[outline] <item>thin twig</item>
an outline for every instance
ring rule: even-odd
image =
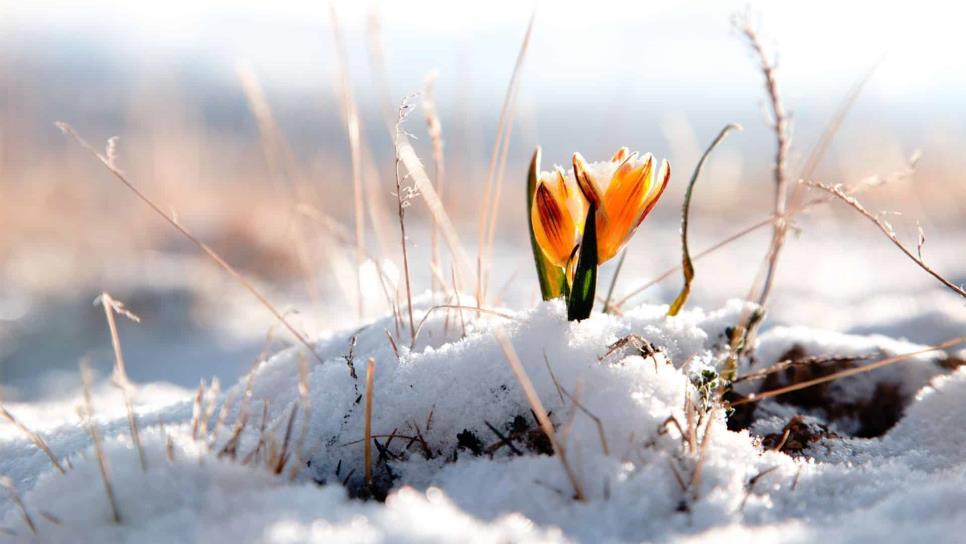
[[[787,232],[787,222],[784,218],[787,202],[788,183],[786,169],[786,160],[791,141],[788,118],[778,90],[778,84],[775,64],[766,53],[757,33],[752,27],[748,17],[736,18],[735,23],[747,39],[759,62],[759,67],[764,77],[766,90],[773,117],[772,126],[775,134],[776,148],[773,170],[775,187],[773,211],[776,218],[770,249],[767,258],[767,268],[761,289],[757,298],[758,305],[764,308],[769,297],[778,260]]]
[[[920,229],[919,255],[915,254],[899,240],[891,224],[884,220],[879,216],[872,213],[866,208],[852,195],[846,192],[842,185],[829,185],[813,181],[806,181],[805,185],[822,190],[837,198],[857,211],[873,223],[908,257],[922,269],[948,288],[960,296],[966,298],[966,290],[950,281],[925,263],[921,256],[921,247],[924,236]]]
[[[94,155],[120,182],[194,245],[203,252],[255,297],[261,305],[265,308],[322,364],[324,360],[318,355],[306,337],[295,328],[253,284],[209,246],[197,238],[184,227],[173,217],[164,211],[152,200],[127,179],[123,172],[116,167],[113,161],[98,151],[84,139],[68,123],[58,122],[54,124],[62,131],[76,140],[77,143]]]
[[[966,342],[966,335],[943,342],[931,347],[886,358],[865,366],[848,369],[810,380],[793,384],[773,390],[759,393],[753,393],[744,398],[731,403],[732,407],[759,401],[820,384],[863,373],[904,361],[914,356],[944,349],[961,344]]]

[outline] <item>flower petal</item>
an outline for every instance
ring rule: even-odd
[[[622,163],[628,158],[629,154],[629,149],[626,147],[622,147],[611,157],[611,162],[615,162]]]
[[[640,166],[632,166],[629,162],[625,162],[615,171],[604,197],[604,207],[607,212],[603,218],[598,220],[598,259],[601,264],[611,258],[619,251],[638,225],[641,214],[646,205],[649,192],[653,183],[653,168],[654,160],[651,155],[646,155]]]
[[[531,219],[534,231],[534,236],[543,252],[554,265],[564,267],[575,244],[576,228],[574,221],[564,203],[550,188],[550,184],[541,181],[537,188],[531,212]]]
[[[637,221],[637,226],[641,223],[655,206],[662,195],[668,184],[671,173],[669,162],[663,159],[657,177],[660,181],[660,185],[657,189],[652,191],[648,194],[644,209]]]
[[[587,164],[580,153],[574,153],[572,161],[573,165],[574,174],[577,184],[587,201],[594,204],[599,211],[602,207],[602,193],[596,181],[588,170]]]

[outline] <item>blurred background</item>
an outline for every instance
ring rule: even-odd
[[[391,277],[400,263],[394,198],[391,126],[400,100],[435,78],[433,94],[445,144],[445,204],[471,256],[475,256],[481,197],[502,106],[533,5],[520,1],[454,2],[238,2],[173,0],[166,2],[0,2],[0,396],[14,401],[49,399],[77,387],[77,360],[86,356],[106,375],[112,359],[102,310],[91,302],[106,290],[142,317],[142,324],[119,323],[132,379],[191,387],[212,374],[230,382],[250,367],[273,320],[250,296],[124,188],[93,157],[53,125],[67,121],[98,149],[116,135],[117,164],[132,181],[257,283],[311,335],[333,328],[358,328],[351,161],[344,114],[343,74],[347,76],[360,117],[367,201],[367,251]],[[552,1],[539,5],[518,93],[490,278],[490,304],[526,308],[538,298],[522,202],[526,167],[535,145],[543,146],[545,166],[568,163],[573,150],[602,161],[621,145],[669,159],[676,173],[663,200],[631,244],[616,294],[626,294],[679,262],[679,210],[685,184],[702,150],[726,123],[739,122],[746,128],[719,147],[707,166],[692,204],[691,247],[696,252],[770,215],[774,143],[758,62],[731,19],[745,13],[777,60],[782,95],[793,124],[789,174],[796,175],[853,86],[872,72],[815,175],[821,181],[847,183],[904,170],[914,152],[922,152],[915,173],[862,195],[870,210],[887,212],[901,238],[915,248],[920,224],[926,234],[926,260],[956,282],[966,281],[966,186],[961,175],[966,166],[966,38],[959,27],[966,8],[939,0],[909,3],[700,1],[649,3]],[[770,324],[806,324],[846,332],[881,333],[932,343],[966,331],[966,308],[918,269],[857,213],[833,202],[802,215],[781,263]],[[768,230],[761,230],[699,262],[693,304],[710,308],[747,293],[767,245]],[[416,292],[430,289],[430,214],[418,198],[407,211]],[[431,176],[433,155],[419,96],[405,127]],[[681,284],[677,273],[628,302],[669,303]],[[376,281],[367,282],[364,318],[374,318],[388,309]],[[605,288],[614,269],[610,262],[601,275]],[[444,250],[441,265],[447,278],[451,259]],[[338,43],[344,44],[346,70],[342,70]],[[371,263],[361,273],[371,279],[376,273]]]

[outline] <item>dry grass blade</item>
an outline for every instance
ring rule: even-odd
[[[91,436],[111,515],[113,523],[118,524],[122,521],[115,498],[100,434],[97,430],[94,420],[93,404],[90,390],[92,378],[89,366],[82,360],[80,364],[80,373],[83,386],[84,404],[83,410],[79,410],[82,414],[88,427],[88,431]]]
[[[192,431],[192,437],[195,441],[199,439],[199,432],[201,421],[203,414],[203,407],[202,402],[204,397],[205,387],[204,380],[201,380],[193,400],[192,409],[192,421],[191,425]]]
[[[948,280],[924,262],[921,256],[921,246],[924,240],[924,235],[920,230],[918,251],[916,255],[899,240],[892,226],[886,221],[877,215],[872,213],[866,208],[852,195],[846,192],[841,185],[832,186],[814,181],[810,181],[805,183],[810,187],[820,189],[837,198],[858,212],[876,225],[893,243],[897,247],[923,270],[932,276],[945,286],[960,296],[966,298],[966,290]]]
[[[364,447],[364,480],[367,487],[371,485],[372,481],[372,430],[371,426],[372,418],[372,407],[373,391],[375,372],[375,362],[374,358],[370,357],[367,363],[366,380],[366,390],[365,413],[364,434],[365,438]]]
[[[493,240],[498,216],[503,177],[513,125],[514,107],[523,65],[528,49],[537,10],[533,10],[511,77],[497,125],[497,137],[491,157],[485,182],[479,223],[477,267],[477,304],[482,306],[486,287],[486,262],[488,254],[492,251]]]
[[[301,426],[298,441],[297,439],[295,450],[295,461],[293,464],[290,475],[290,479],[294,480],[298,470],[302,462],[304,453],[303,451],[305,439],[308,432],[311,413],[311,409],[309,393],[309,371],[305,357],[299,356],[299,384],[298,386],[299,398],[302,414]]]
[[[688,246],[687,236],[689,221],[689,212],[693,189],[707,159],[718,144],[733,130],[743,130],[739,124],[732,123],[723,128],[702,155],[697,164],[687,187],[682,208],[681,230],[682,244],[682,267],[684,274],[684,284],[681,291],[669,308],[667,316],[675,316],[681,310],[690,294],[694,274],[694,270]]]
[[[299,332],[253,284],[209,246],[193,235],[173,217],[164,211],[131,182],[126,177],[123,172],[116,167],[113,161],[94,148],[84,139],[68,123],[56,122],[56,126],[66,134],[74,138],[77,143],[96,157],[125,187],[131,191],[154,212],[160,216],[183,236],[210,258],[256,298],[260,304],[264,307],[318,360],[320,364],[324,362],[303,334]]]
[[[6,489],[11,500],[15,505],[20,513],[25,523],[33,534],[37,534],[36,526],[21,499],[11,479],[6,476],[0,476],[0,485]]]
[[[365,232],[364,223],[365,219],[362,171],[362,159],[359,117],[351,85],[348,68],[348,55],[337,12],[334,3],[330,3],[330,12],[339,68],[341,88],[341,93],[352,167],[357,267],[364,263]],[[363,317],[364,313],[361,277],[357,271],[357,307],[359,318]]]
[[[966,343],[966,335],[943,342],[931,347],[886,358],[861,367],[852,368],[810,380],[793,384],[773,390],[760,393],[754,393],[730,404],[733,406],[737,406],[754,402],[781,395],[790,392],[811,387],[816,385],[867,372],[904,361],[917,355],[945,349],[961,344]]]
[[[100,296],[95,299],[95,304],[99,303],[102,305],[109,328],[115,359],[113,379],[113,384],[122,391],[132,440],[137,450],[142,469],[147,470],[147,460],[141,441],[137,418],[134,407],[134,396],[135,390],[126,373],[126,368],[114,314],[118,313],[136,322],[140,322],[139,317],[124,308],[123,303],[114,299],[108,292],[102,292]]]
[[[494,331],[494,335],[499,343],[507,361],[512,370],[539,422],[542,429],[550,441],[554,451],[561,463],[568,479],[572,486],[577,500],[584,501],[585,497],[583,488],[566,458],[566,453],[559,441],[552,423],[543,405],[509,339],[504,331],[498,328]]]
[[[422,103],[425,120],[432,145],[435,183],[438,196],[442,200],[444,196],[445,165],[444,158],[444,144],[442,136],[442,125],[436,108],[434,96],[434,85],[438,74],[432,73],[426,78],[422,95]],[[431,240],[431,268],[436,271],[439,267],[438,226],[434,218],[432,225]]]
[[[43,452],[49,459],[53,465],[61,474],[65,474],[65,470],[57,458],[52,452],[44,438],[27,427],[17,419],[0,403],[0,418],[4,419],[15,426],[29,438],[33,444]]]
[[[698,456],[689,486],[692,495],[691,498],[695,502],[698,498],[698,492],[702,474],[703,465],[705,461],[707,450],[711,440],[711,432],[715,414],[715,408],[711,412],[708,416],[703,435]]]

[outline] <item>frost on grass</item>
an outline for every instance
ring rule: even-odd
[[[685,394],[699,401],[709,365],[726,347],[726,330],[741,313],[738,301],[712,313],[696,309],[668,319],[663,306],[642,306],[619,317],[601,314],[579,323],[567,322],[563,305],[552,301],[506,318],[492,315],[472,322],[464,339],[453,315],[437,312],[428,319],[412,352],[400,345],[398,359],[384,332],[395,328],[391,316],[358,329],[332,334],[316,344],[322,365],[293,348],[257,365],[246,401],[247,378],[220,395],[207,428],[218,435],[193,439],[190,398],[140,413],[149,468],[143,472],[121,416],[101,420],[108,466],[122,521],[112,524],[96,461],[82,431],[68,425],[46,430],[54,452],[68,458],[73,468],[63,476],[44,466],[21,438],[3,435],[1,469],[12,476],[45,541],[186,541],[330,542],[335,541],[678,541],[817,540],[847,541],[932,536],[939,540],[966,529],[966,492],[964,488],[966,430],[960,420],[966,398],[966,371],[945,371],[934,354],[828,386],[828,399],[859,403],[884,383],[893,383],[906,401],[900,421],[875,439],[853,438],[856,422],[778,399],[763,402],[749,430],[730,431],[722,409],[698,413],[697,451],[691,451],[670,416],[687,432]],[[873,356],[909,351],[919,347],[881,337],[836,335],[803,329],[777,328],[763,333],[752,373],[782,359],[794,348],[806,355]],[[588,500],[578,502],[558,461],[553,457],[491,329],[499,324],[507,333],[554,424]],[[762,446],[763,436],[781,430],[795,414],[831,429],[797,458]],[[365,361],[376,359],[372,427],[375,443],[372,484],[363,481]],[[17,510],[6,504],[2,526],[24,538],[29,531]],[[308,362],[308,420],[300,403],[300,363]],[[244,414],[248,415],[234,455],[220,455]],[[608,346],[636,334],[657,348],[652,352],[626,341],[608,355]],[[267,469],[266,459],[287,450],[280,476]],[[214,421],[227,405],[222,426]],[[588,413],[600,419],[604,437]],[[385,498],[385,502],[350,497]]]

